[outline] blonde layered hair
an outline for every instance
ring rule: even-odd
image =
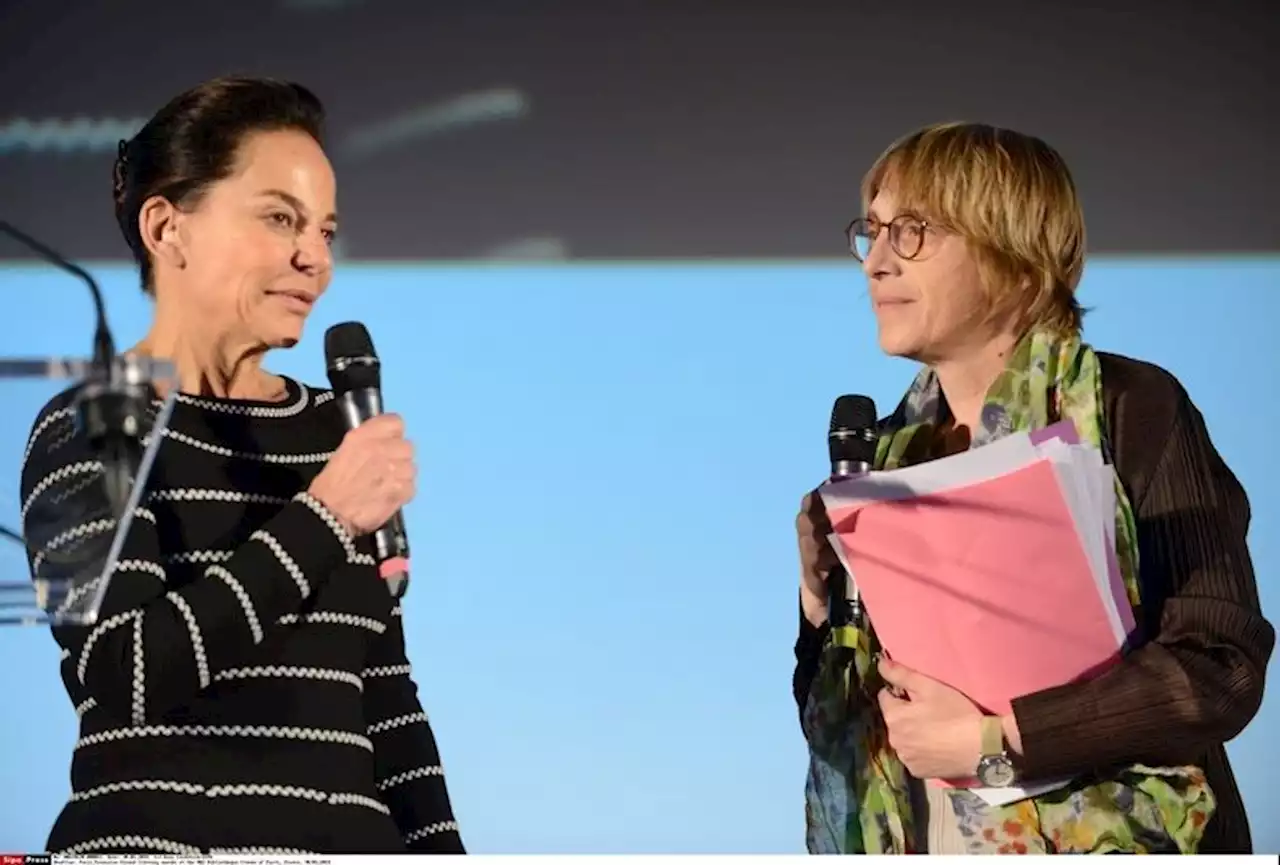
[[[1066,336],[1081,332],[1083,312],[1075,297],[1085,259],[1085,228],[1082,210],[1070,172],[1060,154],[1042,140],[1010,130],[980,124],[946,123],[929,126],[896,141],[880,156],[864,178],[861,191],[864,211],[883,188],[892,192],[900,212],[912,212],[924,220],[965,237],[975,251],[982,279],[991,299],[993,319],[1010,315],[1019,327],[1043,326]]]

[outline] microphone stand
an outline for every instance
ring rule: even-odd
[[[71,379],[81,382],[73,400],[75,434],[86,438],[102,464],[102,480],[105,493],[106,514],[119,528],[104,561],[103,577],[113,568],[161,436],[155,434],[148,445],[144,440],[148,430],[162,432],[177,393],[172,387],[153,425],[150,413],[157,380],[174,380],[173,364],[163,360],[117,356],[100,286],[87,271],[1,218],[0,235],[9,236],[50,264],[80,279],[88,288],[94,305],[96,322],[91,359],[87,361],[74,358],[30,358],[0,359],[0,378],[38,378]],[[52,580],[0,581],[0,611],[16,608],[36,609],[48,613]],[[57,614],[78,617],[83,621],[96,621],[98,603],[105,592],[107,576],[86,610],[67,613],[70,598]],[[0,617],[0,624],[39,624],[39,612],[18,617]],[[0,535],[27,547],[30,541],[21,532],[0,526]],[[34,598],[34,602],[6,600],[18,593]],[[82,586],[77,588],[83,595],[88,589]]]
[[[87,271],[67,260],[55,251],[18,229],[7,221],[0,219],[0,234],[7,235],[32,251],[49,263],[79,278],[88,287],[95,307],[96,325],[94,337],[93,363],[97,371],[105,372],[109,369],[116,354],[113,339],[107,321],[104,299],[99,285]]]

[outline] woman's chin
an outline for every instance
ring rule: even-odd
[[[884,354],[896,357],[914,357],[920,350],[919,340],[910,333],[898,328],[889,328],[881,327],[878,336],[879,346]]]
[[[302,338],[304,327],[304,320],[300,319],[271,321],[260,333],[261,342],[272,348],[290,348],[296,345]]]

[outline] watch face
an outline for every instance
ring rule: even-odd
[[[994,755],[983,758],[979,765],[977,775],[980,782],[986,787],[1008,787],[1015,781],[1015,773],[1011,761],[1005,755]]]

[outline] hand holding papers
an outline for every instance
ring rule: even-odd
[[[1117,660],[1135,624],[1114,554],[1114,473],[1095,448],[1079,444],[1073,427],[1068,422],[1033,434],[1017,434],[953,457],[892,471],[876,472],[828,484],[820,490],[834,529],[830,540],[857,586],[881,645],[895,661],[960,691],[990,714],[1007,714],[1015,697],[1091,676]]]

